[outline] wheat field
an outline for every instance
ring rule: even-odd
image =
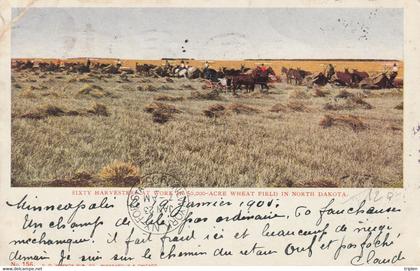
[[[164,172],[176,176],[185,187],[402,187],[403,128],[402,89],[364,91],[327,85],[321,88],[313,88],[276,83],[272,84],[268,94],[263,94],[258,91],[233,97],[231,93],[211,94],[200,80],[153,78],[143,78],[130,74],[127,81],[118,75],[103,76],[96,74],[38,73],[23,71],[12,73],[12,186],[128,186],[130,178],[154,172]],[[146,183],[147,186],[165,186],[170,184]]]
[[[208,60],[211,68],[217,69],[225,67],[238,69],[242,66],[252,69],[263,63],[268,66],[272,67],[276,74],[280,75],[282,67],[288,68],[299,68],[316,74],[321,71],[325,70],[326,65],[330,63],[334,66],[336,71],[344,71],[347,67],[349,70],[354,69],[367,72],[372,76],[390,69],[395,62],[399,68],[397,79],[404,79],[404,62],[399,60],[379,60],[375,61],[367,60],[307,60]],[[121,59],[122,66],[135,68],[136,64],[151,64],[159,66],[166,64],[164,60],[145,60]],[[92,62],[107,64],[116,63],[117,59],[105,58],[90,58]],[[203,68],[206,60],[185,60],[191,66]],[[45,59],[40,58],[36,59],[30,59],[36,62],[53,62],[57,63],[64,60],[58,59]],[[78,62],[85,63],[87,58],[75,58],[71,59],[66,59],[65,62],[71,62],[76,63]],[[181,60],[169,60],[169,63],[174,66],[179,65]],[[22,58],[23,61],[30,60]]]

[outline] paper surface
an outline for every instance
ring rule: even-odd
[[[3,1],[0,5],[0,88],[2,92],[0,111],[0,171],[1,185],[0,264],[21,266],[40,265],[290,265],[419,266],[420,243],[419,230],[420,130],[418,85],[420,81],[418,17],[420,1],[295,1],[273,2],[240,1],[232,3],[197,1],[135,1],[117,2]],[[218,85],[209,78],[187,79],[179,70],[160,76],[136,68],[148,64],[164,67],[167,56],[170,65],[180,65],[182,59],[191,67],[229,68],[273,67],[274,73],[268,81],[268,95],[256,81],[254,91],[248,94],[242,86],[235,98],[231,89],[219,87],[216,98],[207,95]],[[330,64],[334,65],[337,76],[320,86],[281,69],[298,68],[309,71],[312,80]],[[337,72],[345,69],[367,71],[370,77],[386,74],[384,81],[375,79],[367,85],[346,84]],[[24,62],[34,59],[37,69],[10,68],[18,61]],[[60,71],[41,70],[40,62],[61,64]],[[403,87],[385,86],[396,65],[397,73],[394,83],[403,82]],[[114,75],[107,65],[119,65],[127,69]],[[92,69],[87,74],[81,70],[89,57]],[[164,111],[156,113],[160,103],[171,105]],[[82,66],[68,68],[78,61]],[[210,111],[212,105],[224,108]],[[338,97],[346,92],[354,96]],[[213,19],[214,26],[205,23]]]

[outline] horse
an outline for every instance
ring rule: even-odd
[[[59,64],[55,64],[51,62],[50,63],[44,62],[40,62],[39,64],[38,62],[38,66],[40,70],[40,71],[45,72],[55,72],[59,70]]]
[[[302,73],[299,69],[295,69],[291,68],[289,70],[288,68],[286,75],[287,79],[287,83],[291,84],[292,82],[293,79],[295,83],[295,85],[302,84],[302,82],[305,76]]]
[[[330,81],[332,77],[335,73],[335,70],[333,65],[332,64],[328,64],[325,70],[325,74],[324,74],[326,77],[328,81]]]
[[[161,77],[167,77],[172,75],[173,66],[171,65],[165,65],[163,66],[159,66],[154,69],[153,70],[154,74],[155,74]]]
[[[232,80],[234,76],[237,76],[244,73],[245,71],[249,71],[250,70],[249,68],[245,68],[242,66],[241,65],[241,69],[232,69],[234,68],[229,69],[225,67],[223,67],[218,71],[217,78],[226,78],[226,85],[229,90],[232,86]]]
[[[386,73],[381,73],[371,78],[369,77],[368,77],[364,79],[359,83],[359,87],[365,89],[372,89],[391,88],[396,87],[392,80],[388,77]]]
[[[369,74],[366,72],[360,72],[356,70],[358,69],[353,69],[352,74],[352,83],[354,84],[358,84],[364,79],[369,77]]]
[[[349,69],[345,69],[345,71],[343,72],[338,71],[332,76],[331,81],[335,83],[336,85],[345,86],[352,86],[353,84],[353,79],[352,74],[347,70]]]
[[[22,70],[26,63],[23,61],[15,60],[17,61],[12,61],[12,69],[18,70],[18,71]]]
[[[86,73],[90,72],[90,68],[89,66],[84,64],[79,64],[79,63],[75,65],[74,64],[73,69],[76,71],[74,72],[82,73]]]
[[[288,69],[286,67],[282,66],[281,71],[281,73],[287,75],[288,71]]]
[[[29,69],[33,69],[34,65],[34,62],[29,60],[25,61],[16,61],[16,65],[15,67],[17,71],[19,71]]]
[[[218,82],[218,78],[222,78],[225,77],[223,72],[219,72],[214,69],[210,68],[207,68],[203,70],[203,78],[209,80],[213,82]],[[229,86],[229,81],[228,84]]]
[[[165,77],[169,75],[168,71],[163,67],[159,66],[160,67],[155,67],[157,68],[153,69],[153,73],[161,77]]]
[[[92,66],[92,70],[93,69],[97,71],[101,71],[109,65],[107,64],[102,63],[96,62],[98,63],[94,63]],[[67,64],[69,63],[65,63],[65,65]]]
[[[255,84],[259,84],[261,87],[261,89],[262,91],[265,87],[268,91],[269,88],[267,84],[268,80],[269,80],[269,76],[276,76],[275,72],[274,71],[271,67],[266,68],[268,69],[263,69],[260,67],[259,67],[255,69],[252,74],[255,80]]]
[[[232,79],[232,87],[233,95],[236,95],[236,90],[242,85],[244,85],[246,89],[247,92],[254,91],[255,85],[255,79],[253,75],[254,74],[239,74],[241,75],[232,76],[231,81]]]
[[[224,67],[223,66],[222,71],[225,76],[235,76],[240,74],[243,73],[243,70],[239,70],[231,68],[232,69],[226,69],[228,68]]]
[[[188,69],[185,67],[181,67],[179,66],[175,68],[174,72],[174,76],[180,78],[178,77],[183,77],[187,78]]]
[[[149,64],[145,64],[139,65],[137,62],[136,65],[136,71],[137,73],[145,76],[149,76],[151,75],[151,71],[157,67],[156,65]]]
[[[117,65],[111,64],[105,67],[102,71],[104,73],[112,74],[116,74],[119,73],[119,68],[120,70],[121,64],[119,63],[115,64]]]
[[[299,68],[297,69],[300,74],[302,77],[303,78],[308,77],[306,76],[312,75],[312,73],[308,71],[303,70]]]
[[[196,79],[202,77],[202,73],[200,69],[196,67],[189,67],[187,70],[186,78],[187,77],[189,79]]]
[[[327,76],[325,76],[323,72],[320,72],[319,74],[312,78],[311,83],[314,84],[318,85],[319,86],[323,86],[327,84],[328,82],[329,81]]]
[[[39,62],[38,65],[39,70],[42,72],[48,71],[47,70],[48,63],[46,62]]]

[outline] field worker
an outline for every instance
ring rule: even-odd
[[[209,64],[208,61],[205,61],[204,68],[205,70],[209,68]]]
[[[121,60],[119,58],[117,61],[117,65],[121,66],[122,64],[121,65]]]
[[[398,67],[396,63],[394,63],[392,68],[392,72],[398,73]]]
[[[164,68],[167,69],[170,67],[170,64],[168,60],[165,60]]]
[[[394,63],[392,68],[391,71],[390,77],[389,77],[391,82],[395,79],[398,74],[398,67],[396,63]]]
[[[218,83],[219,87],[227,93],[227,79],[225,78],[218,78],[219,83],[218,81]]]
[[[329,65],[328,63],[324,73],[328,80],[330,80],[335,73],[335,71],[334,67],[330,62]]]
[[[90,67],[91,63],[90,59],[88,57],[86,64],[87,67]]]
[[[185,69],[185,63],[182,59],[180,66],[180,69]]]
[[[262,72],[263,72],[267,71],[267,67],[263,64],[265,63],[262,63],[260,68]]]
[[[389,71],[390,70],[388,66],[387,68],[387,65],[384,65],[383,68],[383,74],[387,74]]]

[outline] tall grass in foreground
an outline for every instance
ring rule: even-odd
[[[118,174],[105,169],[116,161],[124,162],[128,167],[127,185],[132,181],[131,177],[152,172],[165,172],[176,175],[185,187],[307,187],[315,186],[336,187],[402,187],[402,119],[402,93],[395,90],[378,90],[374,97],[367,96],[362,99],[373,107],[369,109],[359,101],[350,107],[347,98],[336,98],[341,89],[332,88],[320,95],[303,87],[278,84],[267,95],[257,96],[245,95],[236,99],[230,94],[220,94],[218,100],[191,98],[192,90],[180,87],[187,84],[196,89],[201,89],[202,82],[176,79],[171,82],[154,78],[146,85],[141,78],[132,77],[129,82],[118,83],[118,75],[104,80],[93,78],[91,84],[108,95],[91,95],[80,91],[86,87],[86,83],[71,79],[77,76],[63,74],[63,78],[50,80],[55,75],[46,75],[44,79],[32,74],[16,73],[14,78],[21,88],[12,88],[12,184],[18,186],[70,185],[107,186],[118,185]],[[177,112],[163,122],[156,122],[154,111],[169,107]],[[156,89],[164,83],[170,87],[166,90],[148,91],[135,91],[139,85],[143,89],[150,84]],[[29,99],[19,93],[38,83],[48,88],[33,89]],[[324,108],[326,103],[342,105],[331,111]],[[363,123],[363,129],[354,129],[346,123],[352,121],[356,125]],[[37,112],[37,118],[21,117],[28,112]],[[329,118],[325,127],[319,125],[326,114]],[[362,90],[345,90],[357,96]],[[42,95],[53,91],[56,95]],[[150,183],[145,185],[156,186],[163,185]],[[348,116],[355,116],[350,121]]]

